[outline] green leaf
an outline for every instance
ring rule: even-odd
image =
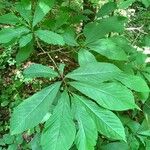
[[[136,1],[137,0],[121,0],[119,3],[118,8],[121,9],[126,9]]]
[[[119,81],[123,84],[127,86],[129,88],[135,91],[140,92],[149,92],[149,88],[147,84],[144,80],[145,79],[140,78],[142,77],[127,74],[121,73],[120,73],[114,78]]]
[[[108,39],[101,39],[92,43],[88,44],[87,47],[88,47],[92,50],[95,51],[100,54],[110,59],[115,60],[119,60],[123,61],[128,60],[127,57],[127,56],[123,49],[120,47],[114,42],[110,39],[106,38]]]
[[[150,81],[150,73],[143,73],[144,77],[148,80],[149,83]]]
[[[18,148],[18,145],[16,144],[11,144],[13,145],[9,145],[7,150],[14,150]]]
[[[40,142],[41,134],[39,134],[37,133],[34,137],[30,143],[32,150],[42,150],[42,148],[40,144]]]
[[[97,60],[96,60],[94,55],[87,50],[85,49],[80,49],[80,51],[78,53],[78,61],[80,66],[87,65],[89,63],[97,62]]]
[[[145,6],[146,8],[150,6],[150,0],[141,0],[141,1]]]
[[[53,84],[50,86],[46,88],[45,88],[39,92],[38,92],[32,96],[23,101],[20,105],[15,108],[11,118],[11,126],[10,124],[11,133],[12,135],[21,133],[26,130],[34,127],[39,124],[42,120],[43,118],[49,110],[49,108],[51,104],[55,98],[57,94],[60,87],[61,82],[56,82],[58,83]]]
[[[41,39],[43,41],[49,44],[58,45],[64,45],[65,43],[62,36],[54,32],[47,30],[37,30],[35,33],[37,37]]]
[[[147,119],[144,119],[140,127],[137,132],[137,134],[145,136],[149,136],[150,138],[150,121],[148,117],[144,117]],[[149,115],[148,113],[147,115]],[[144,107],[144,109],[145,109],[145,108]],[[148,109],[149,109],[149,108],[148,107]],[[146,115],[145,114],[145,116],[146,116]]]
[[[1,30],[0,31],[0,43],[7,43],[11,41],[16,38],[16,39],[20,37],[22,34],[26,34],[30,32],[31,31],[27,28],[23,26],[22,26],[18,28],[5,28]]]
[[[27,68],[25,69],[23,73],[24,73],[25,77],[29,78],[44,77],[53,78],[58,76],[58,73],[54,71],[54,70],[47,66],[44,66],[40,64],[33,64],[31,65]]]
[[[150,47],[150,35],[148,34],[149,35],[145,35],[142,40],[142,45],[145,46]]]
[[[33,37],[32,33],[30,33],[26,35],[21,37],[19,41],[19,46],[22,47],[26,46],[27,44],[31,42]]]
[[[128,54],[133,54],[135,52],[136,54],[137,50],[131,45],[130,41],[123,36],[121,36],[117,35],[119,36],[114,36],[109,38],[110,40],[116,44],[116,46],[120,47],[122,49]]]
[[[75,133],[76,131],[72,116],[71,117],[71,113],[69,101],[69,97],[67,93],[68,92],[65,92],[61,94],[61,97],[58,102],[57,106],[56,106],[52,115],[48,121],[47,123],[46,121],[45,129],[42,135],[41,139],[41,143],[43,150],[49,150],[47,149],[54,150],[69,150],[72,145],[75,138]]]
[[[149,92],[139,92],[141,93],[137,93],[137,95],[140,100],[143,104],[148,100],[149,96]]]
[[[128,144],[130,149],[133,150],[139,150],[139,146],[140,146],[139,142],[135,136],[131,134],[130,134],[128,138]]]
[[[27,0],[22,0],[21,2],[17,4],[15,8],[16,8],[16,9],[24,20],[25,20],[29,23],[31,23],[32,18],[32,14],[31,1]]]
[[[125,23],[127,19],[125,17],[117,16],[112,16],[114,17],[105,18],[100,20],[96,22],[90,23],[86,25],[83,32],[86,38],[86,44],[97,41],[98,39],[102,38],[107,34],[111,32],[113,32],[122,33],[124,30],[124,23]]]
[[[86,99],[80,96],[74,94],[73,96],[81,102],[82,102],[83,105],[86,106],[87,109],[90,113],[93,119],[94,119],[97,126],[99,132],[104,135],[108,137],[109,138],[119,140],[126,140],[125,135],[124,127],[123,126],[121,122],[117,116],[112,112],[108,110],[98,106],[93,102]]]
[[[97,135],[97,129],[95,124],[93,120],[86,110],[82,105],[77,102],[76,107],[77,108],[76,113],[76,119],[78,123],[78,128],[79,128],[77,133],[75,143],[78,149],[79,150],[94,150],[94,146],[96,145]],[[75,101],[77,100],[75,99],[74,99]]]
[[[18,23],[20,23],[20,22],[17,16],[11,13],[10,13],[0,16],[0,23],[3,24],[7,24],[14,25]]]
[[[62,35],[66,44],[70,46],[78,46],[78,44],[75,38],[75,31],[69,28],[70,29],[65,30],[65,31]]]
[[[33,21],[33,28],[36,24],[37,26],[37,23],[39,23],[52,8],[54,6],[55,0],[49,0],[51,1],[47,0],[39,0],[35,10]]]
[[[13,144],[14,140],[15,140],[13,135],[12,137],[10,134],[4,134],[3,137],[4,143],[10,145],[8,144]]]
[[[66,75],[67,78],[70,78],[78,81],[89,82],[93,83],[94,82],[101,82],[110,80],[114,78],[114,75],[115,77],[117,73],[121,72],[115,65],[107,63],[95,62],[96,63],[92,63],[82,66],[71,72]]]
[[[134,101],[134,98],[132,92],[125,87],[118,83],[110,83],[94,84],[92,85],[83,83],[75,82],[70,82],[71,87],[72,86],[90,98],[94,100],[100,105],[105,108],[112,110],[119,111],[125,110],[132,109],[137,107]]]
[[[127,143],[123,142],[111,142],[113,143],[109,143],[101,146],[101,150],[117,150],[115,149],[120,150],[129,150],[129,147]]]
[[[70,17],[70,12],[69,12],[67,7],[63,7],[61,8],[60,8],[59,12],[56,16],[55,29],[56,30],[60,28],[62,26],[66,24],[67,24],[68,20]]]
[[[16,56],[16,60],[17,64],[19,64],[24,61],[28,59],[32,53],[34,49],[33,45],[33,41],[32,41],[25,46],[19,49],[19,50]]]
[[[146,139],[146,150],[149,150],[150,148],[150,140],[148,139]]]
[[[105,3],[98,12],[97,15],[97,17],[101,17],[107,15],[108,15],[114,11],[116,8],[117,10],[117,6],[115,2],[107,2],[109,3]]]

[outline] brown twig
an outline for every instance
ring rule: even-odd
[[[61,75],[59,68],[54,60],[49,53],[46,52],[42,47],[37,38],[36,40],[37,44],[40,49],[41,49],[44,54],[48,54],[47,55],[50,59],[54,65],[54,66],[58,73],[60,77],[64,83],[67,88],[67,84],[63,75],[62,73]]]

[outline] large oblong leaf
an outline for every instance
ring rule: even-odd
[[[20,37],[22,34],[26,34],[30,32],[31,31],[27,28],[23,26],[16,28],[10,28],[12,27],[2,29],[1,31],[0,29],[0,43],[3,43],[1,44],[6,43],[7,43],[11,41],[16,38],[16,39]]]
[[[22,47],[26,46],[27,44],[31,42],[33,38],[33,34],[31,33],[30,33],[26,35],[21,37],[19,41],[19,46]]]
[[[146,82],[145,81],[145,80],[138,76],[132,75],[121,73],[120,73],[114,78],[119,81],[123,84],[127,86],[129,88],[138,92],[149,92],[150,90]]]
[[[66,91],[63,93],[62,93],[58,103],[54,110],[53,114],[52,115],[48,121],[46,122],[45,129],[42,135],[41,139],[41,143],[43,150],[49,150],[47,149],[54,150],[69,150],[74,141],[75,135],[76,130],[75,127],[71,113],[69,101],[69,97]]]
[[[83,32],[86,38],[86,42],[87,44],[90,43],[94,42],[101,38],[104,38],[105,35],[111,32],[115,32],[120,33],[124,31],[124,23],[128,20],[124,17],[120,16],[111,16],[113,17],[109,17],[102,19],[100,19],[100,20],[96,22],[97,21],[87,24],[84,29]]]
[[[11,133],[12,135],[21,133],[22,132],[26,130],[34,127],[39,124],[42,120],[43,118],[49,110],[49,108],[51,104],[55,98],[57,94],[61,83],[60,82],[56,82],[58,83],[53,84],[50,86],[46,88],[45,88],[39,92],[38,92],[24,101],[18,106],[15,108],[11,118],[11,126],[10,124]]]
[[[137,107],[134,101],[134,96],[133,98],[132,92],[125,87],[118,83],[107,83],[97,84],[92,85],[83,83],[75,82],[70,82],[71,86],[72,86],[78,90],[82,93],[94,100],[100,105],[105,108],[112,110],[114,110],[118,111],[132,109]]]
[[[85,49],[81,49],[78,53],[78,62],[80,66],[87,65],[89,63],[97,62],[96,58],[95,57],[92,53]]]
[[[44,66],[40,64],[34,64],[30,65],[26,70],[25,68],[24,73],[25,77],[35,78],[38,77],[48,77],[49,78],[58,76],[58,73],[51,69],[50,67]]]
[[[95,83],[100,82],[101,82],[113,79],[116,74],[122,71],[114,65],[109,63],[104,63],[96,62],[94,63],[90,63],[86,65],[80,67],[70,73],[67,74],[66,77],[69,78],[80,81],[87,82],[92,82],[90,83],[97,82]]]
[[[123,126],[121,122],[117,116],[112,112],[106,109],[104,109],[101,107],[100,107],[93,102],[86,99],[80,96],[73,94],[73,95],[77,101],[78,99],[87,109],[94,120],[97,126],[98,131],[102,134],[108,137],[109,138],[119,140],[126,140],[125,135],[124,127]]]
[[[65,44],[64,40],[62,36],[54,32],[47,30],[37,30],[35,33],[37,37],[38,37],[43,41],[49,44],[58,45],[64,45]]]
[[[38,0],[38,3],[35,10],[33,21],[33,27],[42,20],[49,11],[50,11],[54,4],[55,0]]]
[[[17,64],[18,64],[28,59],[34,50],[33,41],[29,42],[26,46],[20,48],[16,56],[16,60]]]
[[[118,45],[110,39],[101,39],[99,40],[94,42],[87,45],[91,50],[95,51],[100,54],[110,59],[115,60],[125,61],[127,60],[127,56],[123,49]]]
[[[77,133],[75,143],[78,149],[79,150],[94,150],[94,146],[96,145],[97,135],[97,129],[94,121],[86,110],[85,107],[83,107],[77,100],[76,105],[76,119],[78,123],[78,128],[79,128]],[[76,99],[73,100],[76,101]]]
[[[117,4],[114,2],[108,2],[104,4],[100,9],[97,14],[97,17],[102,17],[106,15],[108,15],[114,11],[116,8],[117,10]]]
[[[21,1],[19,4],[18,2],[15,8],[16,8],[16,9],[24,20],[26,20],[29,24],[31,22],[32,18],[32,7],[31,9],[32,5],[31,7],[31,1],[29,0],[21,0]]]
[[[20,21],[17,16],[12,13],[10,13],[0,16],[0,23],[3,24],[7,24],[14,25],[18,23],[20,23]]]

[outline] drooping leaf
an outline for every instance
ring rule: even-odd
[[[107,2],[109,3],[105,3],[100,9],[97,14],[97,17],[101,17],[107,15],[108,15],[114,11],[117,7],[117,4],[114,2]]]
[[[70,13],[67,8],[68,7],[63,7],[61,8],[60,9],[60,10],[56,17],[55,28],[55,30],[59,29],[60,27],[66,24],[67,24],[68,19],[70,18],[70,14],[68,13]]]
[[[150,81],[150,73],[146,73],[144,72],[143,74],[144,76],[148,81],[149,83]]]
[[[117,60],[125,61],[127,60],[127,56],[123,49],[114,43],[111,39],[108,39],[104,38],[106,39],[101,39],[92,43],[91,43],[87,45],[91,50],[95,51],[100,54],[110,59]]]
[[[118,8],[121,9],[126,9],[130,6],[136,1],[134,0],[121,0],[118,5]]]
[[[148,34],[149,35],[145,35],[142,40],[142,45],[148,47],[150,47],[150,35]]]
[[[78,128],[79,128],[77,133],[75,143],[78,149],[79,150],[94,150],[94,146],[96,145],[97,135],[97,129],[95,123],[91,117],[83,106],[77,102],[75,103],[77,103],[76,110],[77,108],[76,113],[76,117],[78,124]],[[74,99],[72,100],[77,100],[75,99]]]
[[[93,102],[86,99],[80,96],[74,94],[73,96],[81,102],[82,102],[83,105],[86,106],[86,107],[90,113],[95,122],[97,126],[98,131],[102,134],[108,137],[109,138],[119,140],[124,140],[125,142],[125,133],[124,128],[121,122],[117,116],[112,112],[108,110],[101,107],[100,107]]]
[[[150,140],[148,139],[146,139],[146,150],[149,150],[150,148]]]
[[[0,23],[3,24],[7,24],[14,25],[18,23],[20,23],[20,22],[17,16],[11,13],[10,13],[0,16]]]
[[[128,144],[130,149],[135,150],[139,150],[139,146],[140,146],[139,142],[136,137],[132,134],[130,134],[128,138]]]
[[[51,1],[47,0],[39,0],[35,10],[33,21],[33,28],[36,24],[37,26],[37,22],[38,24],[45,16],[52,8],[54,6],[55,0],[49,0]]]
[[[15,8],[16,8],[16,9],[19,13],[23,19],[29,23],[31,23],[32,18],[32,14],[31,1],[27,0],[22,0],[19,4],[18,2]]]
[[[134,101],[134,96],[133,98],[132,92],[125,87],[120,84],[114,83],[110,83],[94,84],[92,85],[84,83],[74,82],[70,82],[70,85],[77,89],[78,90],[82,93],[94,100],[100,105],[105,108],[112,110],[120,111],[125,110],[132,109],[137,107]]]
[[[101,150],[114,150],[112,149],[116,150],[114,149],[121,150],[129,150],[129,147],[127,143],[123,142],[111,142],[113,143],[109,143],[101,146]]]
[[[96,60],[94,55],[87,50],[85,49],[81,49],[78,53],[78,62],[80,66],[87,65],[89,63],[97,62],[97,60]]]
[[[138,97],[143,104],[148,100],[149,96],[149,92],[139,92],[137,93],[136,93]]]
[[[126,18],[124,17],[118,16],[114,16],[112,17],[111,17],[99,20],[99,23],[98,21],[96,22],[90,23],[86,25],[83,32],[86,38],[86,44],[91,43],[100,39],[101,38],[102,38],[107,34],[111,32],[115,32],[120,33],[124,31],[124,23],[126,22]]]
[[[123,36],[115,36],[108,38],[114,43],[115,43],[116,46],[119,47],[127,53],[127,54],[131,54],[137,51],[131,44],[130,41]]]
[[[21,37],[19,41],[19,46],[22,47],[26,46],[27,44],[31,42],[33,37],[32,33],[30,33],[26,35]]]
[[[32,150],[42,150],[42,146],[41,148],[40,142],[41,134],[39,133],[37,133],[34,137],[30,143]]]
[[[26,70],[25,68],[24,73],[25,77],[33,78],[40,77],[54,78],[54,77],[58,76],[58,73],[56,72],[52,69],[50,67],[39,64],[34,64],[30,65]]]
[[[56,150],[69,150],[72,145],[75,138],[75,134],[76,130],[75,127],[71,113],[69,102],[69,97],[66,91],[63,93],[62,93],[57,105],[55,108],[53,113],[49,120],[46,122],[45,129],[43,132],[41,139],[41,143],[43,150],[49,150],[47,149]]]
[[[18,106],[15,108],[11,118],[11,127],[10,125],[11,133],[12,135],[21,133],[26,130],[34,127],[39,124],[42,120],[43,118],[49,110],[49,108],[51,104],[55,98],[58,92],[60,86],[60,82],[56,82],[58,83],[53,84],[50,86],[46,88],[45,88],[39,92],[38,92],[32,96],[28,98]]]
[[[150,6],[150,0],[141,0],[141,1],[144,5],[146,8]]]
[[[7,43],[11,41],[16,38],[16,39],[20,37],[22,34],[26,34],[30,32],[31,31],[27,28],[23,26],[16,28],[5,28],[1,30],[0,31],[0,43]]]
[[[89,82],[93,83],[94,82],[101,82],[113,79],[116,74],[117,73],[121,72],[115,65],[108,63],[94,62],[96,63],[92,63],[82,66],[71,72],[66,75],[67,78],[70,78],[78,81]]]
[[[17,64],[19,64],[24,61],[28,59],[32,53],[34,49],[33,45],[33,41],[32,41],[25,46],[19,49],[19,50],[16,56],[16,60]]]
[[[65,30],[65,31],[62,35],[66,44],[70,46],[78,46],[78,44],[75,38],[75,31],[71,29],[69,29]]]
[[[37,37],[41,39],[43,41],[49,44],[58,45],[64,45],[65,44],[64,40],[62,36],[54,32],[47,30],[37,30],[35,33]]]
[[[138,92],[149,92],[149,88],[147,84],[144,80],[145,79],[140,78],[142,77],[127,74],[121,73],[120,73],[114,78],[119,81],[125,85],[129,88]]]

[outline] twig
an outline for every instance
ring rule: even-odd
[[[140,37],[141,33],[139,32],[132,43],[132,45],[134,45],[139,37]]]
[[[38,40],[36,40],[37,42],[38,47],[42,50],[45,55],[46,53],[54,65],[58,72],[59,70],[59,69],[53,58],[52,59],[51,55],[44,50]]]
[[[140,27],[133,27],[127,28],[124,30],[131,31],[136,32],[136,31],[140,32],[144,34],[149,34],[143,31],[145,30],[142,30],[143,26]]]
[[[39,39],[36,39],[38,47],[42,50],[44,54],[48,54],[47,55],[50,59],[54,65],[57,70],[58,73],[65,85],[67,88],[67,84],[62,74],[60,73],[59,68],[54,60],[49,53],[44,50],[38,40]]]

